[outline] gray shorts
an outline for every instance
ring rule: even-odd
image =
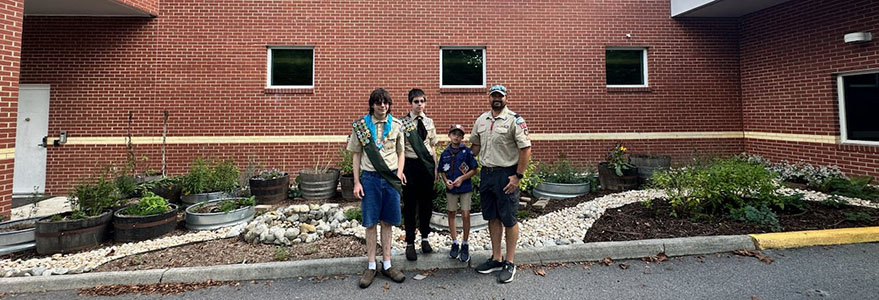
[[[509,182],[509,176],[515,175],[517,167],[514,166],[502,168],[491,168],[485,167],[481,168],[479,188],[483,217],[485,220],[489,220],[499,219],[505,227],[511,227],[517,225],[517,219],[519,192],[518,188],[513,194],[505,194],[503,189]]]

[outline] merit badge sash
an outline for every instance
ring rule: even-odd
[[[356,133],[356,136],[368,158],[378,173],[400,193],[402,193],[402,184],[400,179],[396,175],[387,165],[382,158],[378,148],[372,137],[365,120],[362,118],[352,124]],[[392,124],[390,123],[384,126],[392,126]]]
[[[435,162],[429,151],[424,145],[424,141],[417,132],[417,120],[412,119],[410,114],[408,114],[400,120],[403,122],[403,131],[408,141],[412,146],[418,158],[427,169],[433,177],[434,177],[436,168]]]

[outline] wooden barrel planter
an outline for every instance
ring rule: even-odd
[[[667,170],[670,166],[671,160],[670,156],[664,155],[633,154],[632,154],[629,157],[632,164],[638,167],[639,184],[643,184],[647,183],[655,171],[660,170]]]
[[[533,196],[539,198],[562,199],[571,198],[587,194],[590,190],[590,184],[588,181],[584,183],[571,184],[561,183],[544,182],[535,187],[533,191]]]
[[[623,191],[635,189],[639,186],[639,179],[637,171],[637,168],[632,168],[627,170],[623,170],[623,176],[618,176],[615,171],[615,170],[609,167],[608,163],[604,162],[598,164],[599,181],[602,189],[613,191]]]
[[[188,207],[196,203],[208,201],[218,199],[228,198],[233,197],[226,192],[220,191],[222,192],[216,192],[193,194],[185,195],[181,196],[181,202],[183,207]]]
[[[109,225],[113,215],[111,210],[109,210],[98,216],[75,220],[50,221],[50,218],[44,218],[37,221],[35,229],[35,237],[37,253],[41,255],[59,253],[69,253],[96,246],[104,242],[108,235]],[[65,213],[61,216],[66,216],[71,213]]]
[[[36,247],[35,236],[35,222],[43,217],[41,217],[10,221],[0,223],[0,255],[32,249]]]
[[[303,198],[310,200],[320,200],[333,198],[335,196],[338,185],[339,177],[340,173],[338,169],[329,169],[324,173],[314,173],[313,171],[303,170],[299,172],[300,180],[299,188],[302,192]]]
[[[341,192],[343,199],[350,201],[356,199],[353,192],[354,184],[354,176],[350,174],[340,176],[340,180]]]
[[[182,190],[182,186],[178,184],[172,183],[159,183],[151,187],[150,191],[157,195],[162,197],[173,203],[177,203],[181,202]]]
[[[131,215],[123,214],[124,209],[120,209],[114,213],[113,226],[113,237],[115,241],[120,242],[141,241],[156,238],[171,232],[177,227],[177,212],[178,206],[174,204],[169,204],[171,209],[164,213],[145,216]]]
[[[249,179],[250,194],[255,197],[257,203],[266,204],[273,204],[281,201],[287,199],[290,178],[288,173],[283,173],[283,176],[273,179],[266,179],[256,176]]]
[[[186,208],[186,214],[185,218],[186,228],[194,230],[210,230],[219,228],[232,226],[247,222],[254,218],[255,212],[255,206],[244,207],[227,212],[199,212],[200,209],[206,206],[213,206],[224,200],[231,200],[236,198],[227,198],[208,201]]]

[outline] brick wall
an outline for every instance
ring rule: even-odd
[[[126,5],[131,6],[149,13],[155,15],[159,14],[157,12],[159,0],[115,0]]]
[[[669,1],[477,1],[366,1],[347,3],[284,1],[189,1],[157,1],[158,19],[32,17],[25,21],[22,61],[22,82],[51,84],[50,133],[66,130],[71,137],[118,137],[128,134],[128,110],[133,113],[133,136],[161,136],[163,110],[170,111],[169,136],[338,135],[349,133],[349,121],[364,113],[369,92],[376,87],[386,87],[396,102],[391,111],[400,116],[405,110],[405,92],[414,87],[424,88],[429,99],[428,112],[443,129],[453,122],[471,127],[476,116],[489,108],[485,90],[440,90],[439,85],[439,47],[445,45],[469,45],[486,47],[487,84],[504,83],[510,90],[510,108],[524,116],[532,133],[742,131],[739,79],[738,24],[736,20],[676,20],[669,18]],[[291,170],[315,163],[313,150],[331,146],[301,143],[297,144],[188,145],[169,147],[172,172],[181,172],[198,153],[220,153],[242,159],[252,154],[271,158],[272,164],[284,164]],[[302,94],[278,93],[266,90],[266,45],[312,45],[315,50],[315,88]],[[123,145],[91,146],[68,145],[49,149],[47,191],[63,193],[77,177],[93,172],[96,165],[120,161],[125,158]],[[650,86],[648,90],[609,90],[605,87],[604,50],[606,46],[648,46]],[[562,151],[582,162],[599,162],[613,141],[535,141],[535,157],[542,160],[554,159]],[[655,153],[671,153],[682,159],[696,147],[710,153],[732,153],[744,150],[741,140],[668,140],[631,142]],[[155,145],[138,148],[139,153],[159,162]]]
[[[796,0],[744,17],[742,21],[741,54],[743,125],[745,131],[824,135],[839,135],[838,104],[835,73],[879,68],[879,42],[875,41],[865,44],[847,44],[843,42],[843,34],[867,30],[879,35],[879,6],[875,0],[846,1]],[[851,174],[879,176],[879,146],[855,146],[764,141],[747,139],[746,150],[773,159],[801,160],[819,164],[836,164]]]
[[[17,118],[18,89],[19,79],[19,64],[21,49],[21,37],[23,10],[23,0],[0,0],[0,21],[3,25],[0,29],[0,150],[14,149]],[[4,154],[0,154],[0,192],[0,214],[4,219],[10,217],[11,211],[12,178],[14,162],[13,158],[6,158]]]

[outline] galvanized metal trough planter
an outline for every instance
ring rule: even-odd
[[[249,206],[226,212],[214,212],[202,213],[195,211],[204,205],[210,206],[226,200],[233,200],[239,198],[226,198],[202,202],[188,207],[185,211],[186,213],[185,218],[186,228],[194,230],[211,230],[219,228],[232,226],[247,222],[253,219],[255,214],[255,206]]]
[[[431,228],[439,230],[449,230],[447,213],[436,212],[432,212],[430,223]],[[488,221],[484,220],[481,212],[471,212],[470,217],[471,227],[470,231],[473,232],[480,231],[488,227]],[[463,230],[463,221],[460,212],[457,212],[455,222],[456,230]]]
[[[28,228],[0,232],[0,255],[32,249],[36,247],[35,236],[35,222],[43,217],[32,218],[10,221],[0,223],[0,230],[22,226],[31,226]]]
[[[538,185],[533,191],[533,195],[537,198],[563,199],[577,197],[589,193],[590,189],[590,184],[588,181],[584,183],[572,184],[545,182]]]
[[[229,198],[233,197],[229,193],[222,191],[218,192],[204,193],[195,194],[183,195],[181,197],[181,202],[183,207],[188,207],[194,204],[198,203],[212,200]]]

